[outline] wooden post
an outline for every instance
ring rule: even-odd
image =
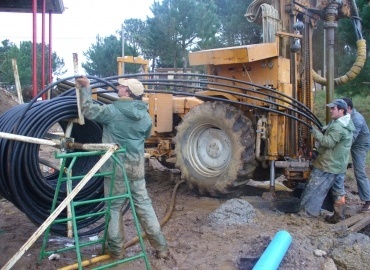
[[[78,118],[78,122],[80,125],[84,125],[84,117],[81,110],[80,101],[81,99],[80,94],[79,87],[76,83],[76,96],[77,100]],[[73,53],[73,60],[74,70],[74,74],[77,75],[79,74],[78,69],[78,55],[77,53]]]
[[[24,103],[23,100],[22,92],[20,83],[18,70],[17,65],[16,59],[12,59],[12,64],[14,76],[15,82],[18,98],[20,104],[22,104]]]

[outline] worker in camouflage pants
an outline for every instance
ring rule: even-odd
[[[318,155],[313,164],[313,169],[302,195],[300,203],[301,209],[301,214],[307,214],[311,216],[319,216],[322,204],[326,196],[336,179],[345,173],[347,166],[351,145],[353,132],[355,128],[347,111],[347,105],[345,101],[341,99],[337,99],[327,105],[330,109],[332,120],[328,125],[323,135],[317,128],[312,128],[312,133],[315,139],[319,144]],[[343,218],[344,198],[344,194],[339,194],[332,193],[334,201],[334,217]]]
[[[151,202],[147,192],[144,176],[145,172],[144,165],[145,161],[144,152],[144,140],[149,137],[152,124],[151,119],[147,111],[147,104],[141,100],[144,90],[142,83],[135,79],[119,79],[118,92],[119,99],[111,104],[107,105],[103,105],[93,104],[89,80],[85,77],[80,77],[76,81],[80,88],[82,112],[86,118],[101,123],[103,127],[102,143],[115,143],[126,148],[126,152],[119,155],[119,159],[124,165],[136,211],[139,220],[147,236],[150,243],[155,250],[157,258],[167,258],[169,254],[167,244]],[[113,257],[119,259],[124,257],[124,227],[122,215],[122,208],[126,199],[117,199],[112,201],[110,212],[110,219],[108,227],[107,242],[107,252]],[[113,196],[122,194],[126,192],[122,170],[118,169],[113,189]],[[110,187],[111,181],[110,177],[105,177],[104,182],[104,188],[105,196],[109,196],[108,192]],[[102,167],[102,171],[112,171],[112,160],[108,160]]]

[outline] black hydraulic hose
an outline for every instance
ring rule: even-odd
[[[294,112],[310,121],[320,129],[322,128],[322,124],[314,114],[303,104],[289,97],[294,102],[290,102],[274,95],[257,91],[258,90],[248,89],[231,85],[210,82],[209,84],[213,84],[241,90],[248,91],[261,95],[264,95],[270,98],[281,100],[286,103],[292,105],[292,108],[275,102],[271,100],[259,98],[254,96],[217,88],[213,88],[198,86],[191,86],[191,88],[206,90],[231,94],[236,96],[245,97],[264,102],[274,106],[283,108],[291,112]],[[221,101],[228,103],[242,105],[269,112],[280,114],[299,122],[310,128],[312,125],[295,116],[272,108],[261,106],[239,101],[229,100],[222,98],[193,93],[165,90],[145,90],[146,93],[160,93],[184,96],[190,96],[208,100]],[[183,84],[175,84],[178,82],[194,83],[194,81],[188,80],[158,80],[160,79],[152,80],[144,80],[146,79],[140,81],[145,85],[152,85],[172,87],[189,88],[190,86]],[[101,87],[105,86],[99,83],[98,85],[91,84],[92,88]],[[277,92],[276,90],[266,87],[261,87],[265,90]],[[94,94],[98,94],[102,91],[95,91]],[[195,76],[199,74],[191,74]],[[123,76],[115,77],[114,78],[118,78]],[[223,78],[222,76],[217,78]],[[241,80],[236,82],[242,82]],[[182,75],[187,76],[188,74]]]
[[[131,78],[139,78],[141,82],[145,85],[158,85],[157,81],[158,82],[175,82],[177,81],[190,83],[190,88],[194,88],[212,91],[216,91],[217,90],[212,88],[206,87],[201,87],[193,85],[195,83],[203,83],[203,82],[192,80],[162,79],[146,79],[146,77],[156,77],[161,78],[169,76],[180,77],[185,77],[202,78],[208,80],[203,84],[212,85],[223,86],[240,90],[246,91],[253,92],[257,94],[262,95],[283,101],[298,108],[302,111],[309,115],[316,120],[315,123],[318,127],[322,127],[322,125],[317,117],[313,114],[311,110],[302,103],[295,99],[270,87],[266,86],[259,85],[249,82],[238,80],[231,78],[205,74],[187,73],[138,73],[135,74],[116,76],[105,78],[107,80],[116,80],[120,78],[130,77]],[[266,93],[252,89],[238,86],[235,85],[237,84],[247,85],[262,90],[269,92]],[[232,84],[223,84],[215,82],[219,80],[226,81]],[[240,93],[230,91],[231,94],[236,95],[240,95]],[[182,87],[189,87],[189,86],[177,85],[175,86]],[[248,96],[253,99],[256,97],[250,96]],[[217,89],[218,92],[221,89]],[[293,101],[289,102],[288,100]]]
[[[114,92],[117,92],[116,85],[118,84],[117,80],[120,78],[139,78],[144,85],[156,85],[192,88],[203,90],[228,93],[238,96],[242,96],[257,100],[287,109],[292,112],[295,112],[311,121],[320,129],[322,128],[321,122],[313,112],[302,103],[287,95],[267,86],[263,86],[248,82],[225,77],[204,74],[184,73],[139,73],[135,74],[123,75],[117,76],[113,76],[102,79],[95,77],[89,77],[100,82],[98,83],[91,82],[91,87],[95,88],[111,86],[114,90]],[[203,78],[208,81],[203,84],[211,85],[224,86],[230,88],[237,89],[245,92],[249,92],[268,97],[266,98],[276,99],[293,106],[295,108],[290,108],[284,105],[279,104],[271,100],[259,98],[255,96],[245,94],[221,89],[210,88],[209,86],[197,86],[192,84],[197,83],[201,83],[200,81],[190,80],[166,79],[145,79],[145,77],[166,77],[168,76],[198,78]],[[236,84],[246,85],[266,91],[267,93],[253,89],[247,88],[240,86],[236,86]],[[230,82],[233,84],[217,83],[212,80],[221,80]],[[177,82],[188,83],[191,85],[173,84]],[[260,109],[264,110],[265,107],[261,106]],[[76,88],[72,88],[68,92],[72,91]],[[113,83],[109,84],[109,81],[114,81]],[[100,91],[94,93],[99,95]],[[307,127],[312,125],[306,123]],[[248,106],[250,104],[246,103],[244,105]],[[294,116],[289,118],[295,119]]]
[[[40,145],[4,139],[0,139],[0,151],[2,158],[0,164],[0,194],[27,215],[30,220],[36,224],[42,224],[49,216],[58,177],[58,172],[46,177],[41,173],[38,157]],[[58,124],[65,130],[69,119],[77,118],[76,98],[71,96],[56,97],[51,100],[34,102],[31,106],[24,104],[15,106],[0,116],[0,131],[9,133],[13,132],[16,126],[17,134],[37,138],[43,138],[48,131],[53,125]],[[81,143],[101,143],[102,127],[96,123],[86,119],[84,126],[74,124],[71,136]],[[94,177],[75,198],[76,201],[103,198],[103,177]],[[101,216],[77,220],[80,235],[89,235],[98,233],[104,224],[90,226],[103,217]],[[99,157],[82,157],[77,159],[73,171],[74,175],[85,175],[98,161]],[[96,212],[103,208],[105,203],[96,203],[76,207],[76,215],[83,215]],[[66,235],[66,224],[57,224],[52,226],[52,231],[58,234]],[[63,186],[58,197],[58,202],[62,201],[66,196],[65,186]],[[59,217],[67,217],[64,211]],[[73,187],[79,182],[74,180]]]
[[[351,14],[352,14],[351,19],[354,25],[356,37],[357,37],[357,40],[363,39],[362,30],[361,18],[359,16],[357,5],[355,0],[350,0]]]
[[[287,117],[295,120],[307,126],[307,127],[311,127],[311,125],[304,121],[303,120],[291,115],[278,110],[260,106],[247,103],[238,101],[229,100],[222,98],[211,96],[206,96],[199,94],[193,94],[181,92],[169,91],[151,90],[147,90],[148,93],[169,93],[174,95],[189,96],[196,97],[201,99],[205,99],[215,101],[219,101],[232,104],[243,105],[247,105],[250,107],[263,110],[268,112],[272,112],[277,114],[286,116]]]
[[[183,88],[190,88],[210,91],[228,93],[237,96],[241,96],[284,108],[292,112],[295,112],[309,120],[320,129],[322,128],[321,122],[313,112],[302,103],[283,93],[281,93],[274,89],[269,87],[259,85],[252,83],[225,77],[204,74],[182,73],[141,73],[135,74],[107,77],[105,80],[115,80],[128,77],[133,78],[139,78],[144,85],[169,86]],[[166,79],[145,79],[145,77],[164,77],[164,76],[187,77],[200,77],[208,80],[203,84],[211,85],[222,86],[256,94],[268,97],[265,99],[259,98],[255,96],[245,94],[226,90],[217,88],[211,88],[208,86],[198,86],[193,83],[202,83],[203,82],[192,80]],[[252,106],[248,103],[244,103],[243,105],[261,109],[261,110],[272,111],[276,111],[273,109],[266,109],[266,107],[260,106]],[[290,108],[284,105],[271,101],[274,99],[280,100],[294,107]],[[144,92],[177,93],[176,91],[164,91],[150,90]],[[215,82],[212,80],[219,80],[228,81],[233,84],[228,84]],[[265,92],[243,87],[244,84],[267,92]],[[100,83],[96,84],[92,84],[92,88],[105,87]],[[205,99],[213,99],[203,95],[204,96],[196,96]],[[289,114],[283,114],[292,119],[297,119],[293,116],[289,116]],[[187,83],[190,85],[176,84],[176,82],[183,83]],[[310,124],[299,121],[310,127]],[[194,94],[187,93],[186,96],[191,96]],[[117,86],[117,81],[113,83]],[[243,86],[236,86],[236,84],[242,85]],[[178,92],[180,96],[182,92]],[[99,91],[94,93],[99,94]]]
[[[76,76],[72,76],[65,78],[62,79],[50,84],[38,93],[28,104],[23,114],[19,119],[17,123],[14,128],[16,129],[14,131],[16,135],[18,125],[23,119],[24,115],[28,110],[41,96],[54,87],[60,83],[74,79],[81,77],[81,75],[74,75]],[[98,77],[93,76],[89,76],[87,75],[86,77],[92,80],[96,80],[101,82],[105,84],[104,85],[110,86],[117,91],[116,87],[112,84],[110,82]],[[72,90],[75,88],[71,89]]]
[[[163,90],[145,90],[146,93],[157,93],[172,94],[174,95],[196,97],[200,99],[204,99],[212,101],[219,101],[227,103],[247,106],[269,112],[272,112],[281,115],[283,115],[289,118],[297,121],[301,123],[310,128],[312,126],[311,125],[301,119],[298,118],[294,116],[283,112],[278,110],[265,107],[251,104],[239,101],[230,100],[213,96],[207,96],[200,94],[173,91]],[[300,112],[293,109],[290,109],[290,110],[298,112],[299,115],[303,116],[314,123],[316,125],[320,128],[322,127],[321,123],[319,122],[315,122],[315,120],[308,116]],[[98,94],[100,92],[93,92],[94,94]],[[282,105],[277,105],[280,106]]]
[[[311,121],[320,128],[322,127],[320,121],[314,117],[308,115],[303,111],[289,107],[267,99],[260,98],[246,94],[236,93],[232,91],[220,89],[212,88],[211,92],[212,91],[224,93],[233,94],[237,96],[251,98],[251,99],[267,103],[276,107],[281,107],[291,112],[294,112],[303,117]],[[269,108],[262,106],[254,105],[244,102],[229,100],[224,102],[226,102],[244,105],[262,110],[273,112],[280,114],[280,110]],[[148,90],[147,90],[148,93],[171,93],[177,95],[182,95],[183,92],[173,91]],[[189,94],[199,98],[212,100],[214,98],[212,97],[200,94]],[[157,85],[166,86],[176,86],[181,87],[182,85],[167,83],[157,83]],[[297,118],[289,114],[283,114],[288,117],[296,120]],[[304,122],[305,125],[310,126],[307,122]],[[294,105],[287,101],[283,101],[289,104]],[[272,96],[267,94],[261,94],[263,95]],[[203,88],[206,90],[210,90],[211,89]],[[193,87],[196,88],[202,88],[200,87]],[[246,91],[252,91],[251,89]],[[253,91],[256,93],[258,91]],[[226,99],[221,99],[224,100]]]

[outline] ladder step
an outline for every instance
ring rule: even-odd
[[[127,177],[124,172],[124,184],[125,182],[127,192],[116,196],[106,197],[91,200],[77,201],[72,200],[69,205],[71,217],[58,218],[53,221],[44,235],[44,240],[40,254],[41,259],[48,255],[70,251],[75,251],[77,256],[78,265],[78,269],[82,269],[83,264],[87,261],[82,262],[81,253],[81,248],[94,245],[101,245],[104,251],[106,241],[108,224],[105,221],[103,233],[103,237],[94,240],[86,241],[80,241],[78,233],[78,220],[87,219],[94,217],[102,216],[106,221],[109,220],[110,214],[110,205],[113,200],[120,199],[128,199],[134,219],[135,226],[139,240],[141,252],[133,256],[109,263],[94,269],[104,269],[124,263],[139,259],[143,259],[146,265],[146,269],[150,269],[150,265],[146,254],[139,223],[136,215],[136,211],[133,202]],[[49,231],[51,226],[60,223],[66,223],[73,228],[74,243],[70,246],[66,247],[55,248],[49,251],[45,250],[48,243]],[[85,157],[89,155],[88,151],[80,155],[81,152],[74,153],[76,154],[71,153],[60,155],[63,159],[62,164],[65,169],[66,158],[73,158],[73,160],[64,171],[67,176],[63,176],[62,171],[59,176],[54,198],[53,205],[51,212],[52,213],[56,207],[57,198],[59,197],[61,183],[66,182],[67,190],[72,190],[72,181],[84,179],[87,175],[72,176],[72,168],[77,158],[82,156]],[[123,172],[124,168],[115,155],[124,151],[118,150],[110,157],[114,160],[113,171],[101,173],[99,172],[91,176],[91,177],[111,176],[111,187],[113,187],[116,174],[116,168],[118,165]],[[83,214],[85,215],[76,215],[75,207],[91,204],[98,204],[104,202],[105,204],[104,210],[99,210],[98,212]],[[96,151],[91,154],[96,155],[102,152],[96,152]]]

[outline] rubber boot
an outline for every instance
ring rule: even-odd
[[[106,248],[106,252],[107,254],[111,255],[111,257],[115,259],[119,259],[124,258],[125,254],[124,243],[124,235],[123,220],[121,211],[116,211],[111,209],[110,213],[111,215],[110,220],[108,226],[107,239]]]
[[[333,224],[340,222],[340,221],[345,219],[344,213],[345,203],[345,197],[343,196],[338,200],[334,201],[334,214],[330,216],[327,216],[325,219],[326,222]]]

